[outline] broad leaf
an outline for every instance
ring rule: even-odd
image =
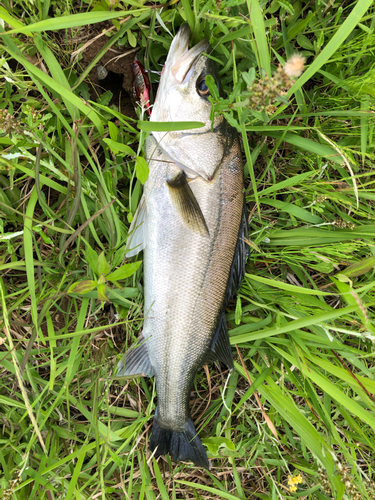
[[[104,275],[108,274],[110,270],[110,266],[106,260],[104,252],[101,252],[101,253],[98,258],[97,270],[99,275],[105,274]]]
[[[148,165],[146,161],[143,157],[138,156],[136,159],[136,175],[139,180],[142,184],[144,184],[148,178],[149,173],[149,169]]]
[[[108,138],[106,138],[102,140],[107,144],[114,154],[121,152],[131,156],[136,156],[136,154],[133,150],[133,149],[128,146]]]
[[[68,293],[71,293],[84,294],[93,290],[97,285],[97,281],[93,280],[84,280],[86,281],[77,282],[72,284],[69,288]]]
[[[133,263],[127,264],[125,264],[107,276],[106,279],[109,281],[118,281],[126,278],[134,274],[139,267],[141,265],[142,261],[138,261]]]

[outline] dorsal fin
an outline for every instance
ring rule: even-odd
[[[245,241],[248,237],[247,211],[245,202],[239,232],[238,238],[230,272],[228,283],[226,300],[233,298],[237,293],[239,289],[245,273],[245,267],[246,261],[250,253],[250,247]]]
[[[181,170],[173,179],[167,180],[167,185],[169,189],[171,201],[173,205],[181,217],[183,223],[193,231],[193,232],[204,235],[208,235],[209,231],[201,209],[187,181],[185,172]]]

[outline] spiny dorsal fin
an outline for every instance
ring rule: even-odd
[[[204,235],[208,235],[209,231],[202,212],[196,199],[187,181],[185,171],[180,171],[175,178],[168,180],[167,181],[172,203],[181,217],[185,225],[187,225],[193,232]]]
[[[117,377],[132,377],[139,376],[154,377],[154,370],[150,360],[146,343],[142,336],[138,340],[137,344],[131,348],[127,350],[126,354],[123,359],[119,363],[117,373]]]

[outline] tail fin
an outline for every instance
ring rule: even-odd
[[[169,453],[173,461],[192,461],[195,465],[209,469],[209,465],[206,453],[200,439],[197,435],[194,425],[190,418],[186,423],[183,429],[177,431],[161,427],[158,423],[156,414],[154,419],[150,444],[151,452],[157,448],[155,456],[165,455]]]

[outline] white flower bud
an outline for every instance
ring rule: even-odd
[[[290,77],[299,77],[302,73],[304,69],[305,58],[298,54],[294,54],[286,63],[284,68],[284,72]]]

